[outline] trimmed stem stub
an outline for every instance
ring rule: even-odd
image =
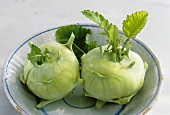
[[[75,38],[75,35],[72,33],[68,41],[65,45],[65,46],[71,50],[72,50],[72,46]]]

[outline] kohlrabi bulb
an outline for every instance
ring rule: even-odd
[[[28,89],[41,99],[41,102],[36,106],[38,109],[43,107],[45,105],[52,102],[60,99],[64,97],[72,91],[76,86],[81,84],[83,82],[80,78],[79,67],[79,63],[76,57],[72,51],[71,49],[72,41],[65,45],[55,42],[51,42],[53,43],[49,43],[39,46],[39,47],[42,52],[47,52],[43,54],[48,58],[44,63],[43,63],[39,65],[37,63],[33,63],[29,60],[26,61],[24,65],[24,72],[20,78],[20,79],[23,83],[27,85]],[[72,40],[73,42],[73,37]]]
[[[88,96],[98,99],[96,105],[99,109],[105,102],[114,102],[120,104],[124,104],[128,103],[133,96],[140,90],[143,84],[144,80],[145,73],[148,66],[147,63],[144,63],[140,56],[136,53],[130,50],[128,56],[126,56],[119,62],[115,62],[111,60],[112,56],[109,55],[111,54],[107,52],[101,53],[101,48],[95,48],[89,52],[81,58],[82,64],[81,75],[82,79],[84,79],[83,87],[85,92],[85,95]],[[106,50],[108,46],[104,46],[103,45],[102,50]]]

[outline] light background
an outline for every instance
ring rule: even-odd
[[[39,31],[44,30],[51,27],[56,27],[61,25],[77,23],[93,23],[83,16],[80,12],[85,9],[88,9],[100,12],[111,22],[117,25],[121,30],[121,25],[127,14],[130,14],[136,11],[145,10],[149,13],[149,18],[146,26],[138,36],[141,40],[149,46],[158,57],[162,65],[163,70],[164,74],[164,85],[159,99],[152,109],[146,115],[166,115],[170,114],[170,71],[169,73],[170,65],[170,0],[0,0],[0,68],[1,82],[2,80],[2,70],[5,60],[16,47],[33,34]],[[0,84],[0,115],[17,115],[19,114],[13,107],[8,100],[3,89],[2,81]]]

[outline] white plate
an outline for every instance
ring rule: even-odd
[[[21,83],[19,77],[23,70],[23,64],[27,57],[27,55],[30,51],[28,44],[29,41],[33,41],[37,45],[43,44],[48,42],[55,41],[55,31],[61,27],[55,27],[57,28],[52,28],[38,33],[29,38],[16,49],[10,56],[7,60],[4,66],[3,83],[5,92],[9,100],[14,107],[18,111],[22,114],[33,115],[72,115],[116,115],[123,114],[121,115],[128,114],[141,114],[145,113],[150,110],[153,105],[158,98],[162,85],[163,75],[161,70],[160,63],[158,59],[148,46],[138,39],[131,39],[132,46],[132,50],[139,54],[142,58],[142,59],[148,63],[149,67],[146,74],[144,84],[142,88],[133,98],[127,105],[120,105],[112,103],[108,103],[104,105],[101,109],[97,109],[94,107],[95,101],[94,99],[88,97],[84,97],[83,94],[82,87],[80,86],[76,88],[73,92],[63,99],[52,103],[39,110],[36,109],[35,106],[38,103],[39,99],[28,90],[26,86]],[[96,39],[99,43],[104,44],[106,43],[100,34],[101,30],[98,26],[91,24],[78,24],[91,29],[93,33],[91,37],[92,39]],[[123,35],[121,31],[119,33]]]

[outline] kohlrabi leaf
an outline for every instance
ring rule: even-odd
[[[142,30],[146,23],[148,18],[148,13],[145,11],[139,11],[141,12],[136,12],[131,15],[129,15],[125,18],[127,19],[123,21],[123,27],[122,27],[124,34],[127,38],[135,38],[138,33]]]
[[[80,62],[80,57],[85,53],[86,53],[90,50],[97,46],[97,44],[95,47],[94,43],[90,43],[89,38],[91,34],[91,30],[83,27],[82,26],[74,25],[67,25],[69,26],[65,26],[59,27],[61,28],[57,30],[56,33],[56,39],[59,43],[66,44],[69,39],[71,34],[73,33],[75,36],[74,42],[72,47],[73,51]],[[92,44],[94,45],[91,45]]]
[[[31,50],[30,54],[29,52],[28,55],[28,60],[30,60],[32,64],[37,63],[39,65],[43,64],[45,60],[47,57],[47,55],[43,55],[40,49],[41,48],[39,48],[31,42],[29,43]]]
[[[105,30],[105,32],[103,32],[103,34],[107,34],[108,33],[104,33],[106,32],[111,28],[112,24],[111,23],[110,24],[108,20],[103,17],[105,16],[103,16],[97,12],[92,11],[88,10],[84,10],[83,12],[82,10],[82,14],[91,20],[98,24],[99,26]]]
[[[108,39],[109,37],[108,42],[111,46],[112,44],[112,52],[115,53],[116,53],[116,49],[121,46],[117,45],[121,42],[119,40],[118,42],[119,36],[118,28],[114,25],[109,29],[111,30],[108,30],[107,34],[108,32]]]

